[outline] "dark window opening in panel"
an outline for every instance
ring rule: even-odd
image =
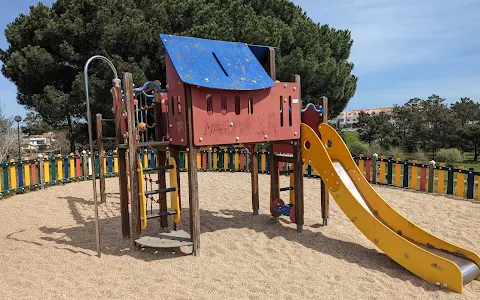
[[[238,115],[240,114],[240,97],[241,96],[237,95],[235,97],[235,114]]]
[[[225,96],[221,96],[221,109],[222,115],[226,115],[227,113],[227,97]]]
[[[208,115],[212,115],[213,113],[213,104],[212,97],[209,93],[206,97],[207,105],[207,113]]]

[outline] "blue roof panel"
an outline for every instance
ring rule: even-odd
[[[236,42],[229,42],[171,35],[161,34],[160,37],[173,64],[181,80],[185,83],[209,88],[231,90],[256,90],[273,87],[276,84],[274,82],[263,68],[247,44]]]

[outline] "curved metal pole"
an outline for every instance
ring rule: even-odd
[[[86,63],[84,67],[85,89],[86,100],[87,106],[87,117],[90,149],[91,157],[90,156],[92,167],[92,177],[94,202],[95,220],[96,241],[97,251],[97,256],[101,258],[100,235],[99,228],[98,205],[96,186],[95,163],[93,148],[92,126],[91,121],[91,116],[89,96],[88,81],[88,68],[90,63],[94,60],[99,59],[105,61],[110,67],[114,73],[114,77],[113,82],[116,87],[120,87],[120,81],[115,67],[111,61],[104,57],[99,55],[91,57]]]

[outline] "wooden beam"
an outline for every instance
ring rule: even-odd
[[[99,166],[99,170],[100,192],[100,199],[101,204],[106,202],[106,198],[105,175],[104,168],[103,137],[102,114],[96,114],[96,121],[97,141],[98,154]]]
[[[259,195],[258,174],[258,170],[259,166],[257,150],[257,145],[253,145],[253,149],[251,154],[250,152],[250,158],[251,156],[250,163],[251,163],[250,168],[251,176],[252,196],[252,205],[253,215],[258,215],[259,211]]]
[[[269,47],[268,58],[268,72],[271,78],[275,81],[276,79],[276,72],[275,53],[275,49],[271,47]]]
[[[122,235],[125,239],[130,237],[130,226],[129,207],[128,198],[129,200],[127,183],[128,179],[127,173],[126,148],[121,148],[119,146],[117,150],[119,174],[118,179],[119,179],[120,197],[120,205],[121,221]],[[117,141],[117,145],[124,143],[124,138],[122,130],[123,115],[123,105],[121,105],[121,92],[122,94],[121,87],[112,88],[113,105],[115,116],[115,130]]]
[[[297,231],[300,232],[303,230],[304,218],[304,211],[303,178],[303,165],[301,151],[301,145],[300,141],[295,141],[293,146],[293,150],[294,184],[295,211],[295,221],[297,225]]]
[[[190,231],[193,244],[193,250],[192,252],[194,256],[200,256],[200,218],[199,203],[197,169],[197,154],[198,150],[194,143],[193,136],[193,126],[192,103],[191,86],[186,84],[185,87],[185,94],[187,118],[187,130],[188,160],[188,177],[189,195],[190,217]]]
[[[278,162],[275,155],[274,154],[273,148],[274,143],[270,143],[269,147],[270,157],[270,185],[271,183],[270,190],[270,202],[271,202],[279,198],[280,198],[279,189],[279,175]]]
[[[140,207],[138,183],[137,162],[138,157],[136,141],[136,136],[137,134],[135,124],[135,109],[133,91],[133,83],[132,74],[128,72],[124,74],[124,90],[128,122],[128,131],[129,159],[130,181],[129,179],[130,187],[131,209],[132,220],[131,229],[132,240],[133,238],[134,249],[138,249],[135,240],[139,239],[141,232]]]
[[[320,183],[321,203],[321,212],[323,221],[323,225],[326,226],[328,225],[329,211],[329,192],[325,185],[325,184],[322,179],[320,179]],[[319,103],[322,107],[323,108],[323,112],[320,118],[321,123],[326,123],[328,120],[328,101],[327,97],[320,97],[320,103]]]
[[[171,146],[170,148],[169,155],[175,160],[177,168],[177,184],[178,198],[180,210],[182,209],[181,199],[181,195],[180,174],[179,170],[180,166],[180,149],[176,146]],[[179,223],[174,223],[174,230],[180,230],[182,227],[182,222],[180,219]]]

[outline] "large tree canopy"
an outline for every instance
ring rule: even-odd
[[[62,0],[58,0],[50,8],[40,3],[30,9],[30,15],[20,15],[7,28],[5,33],[9,44],[8,49],[0,50],[0,58],[3,63],[2,73],[16,84],[18,89],[17,102],[39,113],[45,122],[54,127],[68,127],[72,138],[85,117],[85,103],[83,93],[83,66],[89,57],[98,54],[111,58],[120,72],[124,71],[133,72],[135,83],[158,79],[165,83],[164,51],[159,38],[160,33],[179,35],[274,46],[279,48],[277,59],[277,75],[279,80],[290,80],[291,75],[300,74],[302,82],[302,96],[304,103],[311,102],[321,96],[329,97],[329,114],[334,116],[341,112],[355,92],[357,79],[352,73],[353,65],[348,60],[353,42],[349,30],[338,30],[314,23],[299,7],[286,0]],[[99,63],[92,65],[91,85],[93,105],[92,113],[112,114],[109,91],[111,71]]]

